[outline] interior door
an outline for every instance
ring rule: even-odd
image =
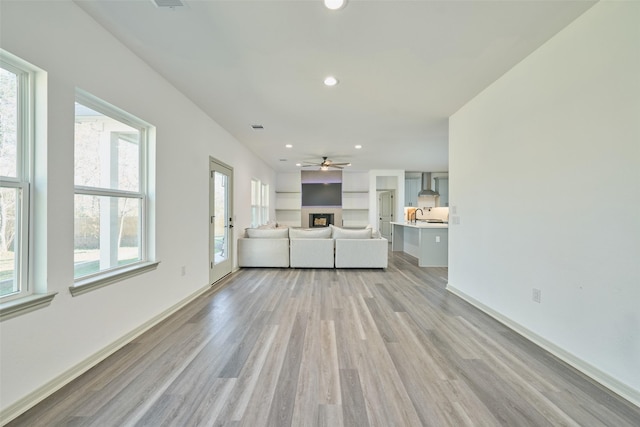
[[[233,264],[233,221],[232,203],[233,187],[233,168],[211,158],[210,163],[210,190],[209,194],[210,204],[209,232],[210,284],[231,273]]]
[[[391,222],[393,221],[394,203],[394,196],[393,191],[386,191],[379,194],[378,205],[379,229],[381,236],[391,240]]]

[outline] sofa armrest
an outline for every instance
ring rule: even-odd
[[[238,267],[289,267],[289,238],[277,238],[273,239],[267,238],[238,238],[237,246],[238,254]]]

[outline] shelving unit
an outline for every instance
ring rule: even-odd
[[[301,227],[301,181],[299,171],[292,173],[286,173],[278,174],[276,185],[276,201],[275,205],[276,211],[276,220],[278,224],[293,227]]]
[[[342,193],[342,225],[346,228],[362,228],[367,226],[369,222],[369,175],[365,172],[343,172]]]

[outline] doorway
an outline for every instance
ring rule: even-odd
[[[391,241],[391,237],[392,231],[391,222],[394,221],[394,212],[395,208],[394,203],[394,196],[395,190],[381,191],[378,196],[378,214],[379,222],[378,226],[381,236]]]
[[[209,232],[210,284],[214,283],[231,272],[233,265],[233,213],[232,206],[233,184],[233,168],[210,157],[210,170],[209,203],[210,217]]]

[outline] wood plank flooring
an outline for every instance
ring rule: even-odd
[[[640,426],[640,409],[617,396],[445,290],[447,268],[418,268],[415,257],[391,252],[388,270],[244,269],[227,278],[222,289],[205,294],[9,424],[15,426],[359,426]]]

